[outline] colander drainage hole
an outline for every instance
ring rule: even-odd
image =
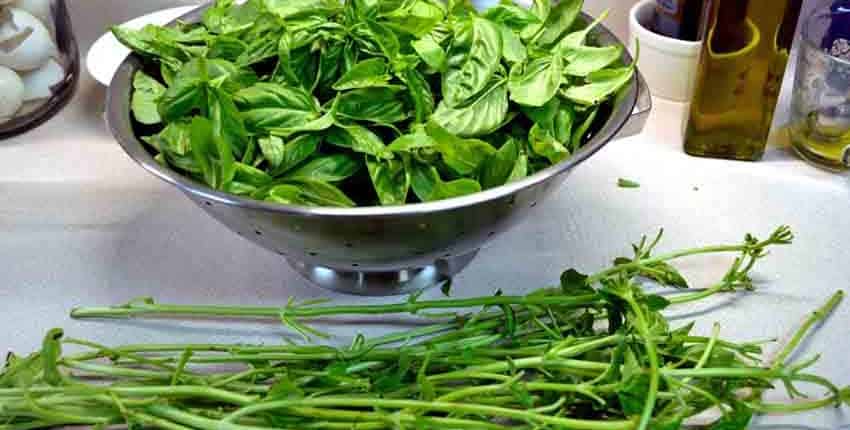
[[[314,257],[318,256],[318,253],[316,252],[309,252],[308,254],[309,256]]]
[[[489,232],[488,235],[488,237],[492,238],[493,237],[496,235],[496,232]]]
[[[255,230],[255,234],[258,236],[262,236],[264,234],[261,231],[257,230]]]
[[[349,248],[353,248],[355,246],[351,243],[347,243],[346,242],[345,247]]]
[[[537,202],[533,202],[530,207],[532,208],[536,207],[538,203]]]
[[[204,202],[206,206],[212,206],[212,203],[210,201],[206,201]]]
[[[355,263],[351,265],[353,266],[351,267],[356,267],[354,268],[360,267],[360,264]]]

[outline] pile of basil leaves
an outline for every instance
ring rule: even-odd
[[[514,181],[566,159],[581,146],[600,108],[633,78],[634,68],[622,66],[622,46],[590,46],[589,33],[598,21],[588,25],[579,19],[583,0],[536,1],[530,10],[507,1],[480,13],[465,1],[409,0],[253,0],[238,5],[232,0],[218,0],[204,15],[201,23],[167,27],[150,26],[138,31],[115,28],[113,32],[121,42],[146,59],[149,67],[135,75],[131,111],[148,135],[144,139],[157,153],[158,162],[222,191],[266,201],[297,205],[347,207],[427,202],[470,194]]]

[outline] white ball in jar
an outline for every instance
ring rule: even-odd
[[[0,66],[0,123],[14,116],[16,112],[20,109],[23,104],[24,99],[25,87],[23,82],[19,75],[14,71],[6,67]]]
[[[24,101],[30,101],[39,100],[51,97],[53,94],[53,87],[61,82],[65,77],[65,72],[62,66],[52,58],[43,66],[34,71],[24,73],[20,76],[25,86]]]
[[[19,71],[31,71],[42,67],[52,55],[56,52],[56,48],[48,30],[40,20],[24,10],[12,7],[0,12],[0,65]]]
[[[26,11],[38,18],[48,27],[51,20],[51,0],[17,0],[9,2],[15,7]],[[0,0],[1,4],[3,0]]]

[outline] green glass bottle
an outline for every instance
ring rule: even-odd
[[[750,161],[760,160],[765,151],[778,95],[784,75],[791,43],[794,37],[787,37],[797,26],[802,0],[711,0],[707,6],[703,22],[703,50],[685,140],[685,151],[690,155]]]

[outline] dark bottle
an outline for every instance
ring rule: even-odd
[[[703,0],[656,0],[656,8],[655,31],[660,34],[670,37],[682,40],[695,41],[699,39],[699,32],[700,20],[703,9]]]
[[[691,155],[752,161],[760,159],[765,151],[779,90],[786,70],[789,49],[799,16],[802,0],[709,0],[703,28],[705,40],[685,140],[685,151]]]

